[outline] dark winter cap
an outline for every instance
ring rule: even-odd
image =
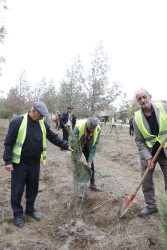
[[[72,110],[73,109],[70,105],[67,109],[71,109]]]
[[[48,115],[48,110],[46,106],[43,102],[35,102],[33,106],[33,108],[37,111],[42,115],[44,116],[48,116],[49,114]]]

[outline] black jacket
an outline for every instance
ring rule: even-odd
[[[39,123],[32,120],[30,116],[28,115],[27,131],[25,140],[22,148],[21,157],[21,162],[31,163],[35,161],[40,161],[42,150],[42,132]],[[4,143],[5,147],[4,155],[3,156],[3,160],[5,161],[5,165],[13,164],[12,163],[12,150],[15,143],[20,126],[23,119],[23,116],[21,116],[11,121],[6,138]],[[68,149],[69,145],[68,145],[67,141],[62,140],[59,136],[52,131],[50,130],[50,126],[48,125],[46,121],[44,121],[44,122],[46,129],[46,136],[49,141],[55,145],[63,149]]]
[[[76,122],[76,117],[73,113],[72,115],[72,129],[74,129]]]
[[[69,112],[67,111],[63,113],[61,117],[60,115],[60,128],[63,128],[66,123],[68,122],[69,116]]]

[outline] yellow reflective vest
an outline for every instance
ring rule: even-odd
[[[158,136],[150,134],[146,129],[144,125],[143,119],[142,116],[142,110],[135,112],[135,121],[137,126],[144,138],[147,146],[150,148],[152,148],[157,141],[160,143],[161,143],[167,134],[167,115],[161,103],[156,103],[155,105],[159,110],[159,132]],[[163,147],[166,148],[167,146],[167,142],[166,142]]]
[[[26,136],[27,129],[28,113],[27,113],[22,117],[24,117],[20,126],[16,140],[16,142],[13,148],[12,153],[12,162],[17,163],[17,164],[20,163],[21,153],[22,149]],[[43,150],[41,155],[41,159],[44,165],[46,164],[46,128],[44,124],[44,120],[39,120],[40,127],[43,135]]]
[[[113,117],[112,120],[112,125],[116,125],[115,119]]]
[[[77,129],[78,127],[79,132],[78,141],[81,139],[82,135],[86,135],[86,122],[84,121],[78,121],[76,124]],[[91,133],[91,136],[93,136],[93,140],[92,147],[94,146],[98,137],[98,135],[101,130],[100,126],[98,125],[95,129],[93,133]]]

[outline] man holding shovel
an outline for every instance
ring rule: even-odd
[[[147,206],[140,212],[140,216],[146,216],[150,214],[158,211],[155,196],[155,190],[153,178],[153,175],[155,168],[156,163],[158,162],[160,166],[164,176],[165,186],[165,190],[167,190],[167,143],[165,143],[154,164],[152,163],[152,159],[159,147],[163,140],[167,134],[167,104],[157,103],[154,104],[150,102],[152,97],[149,92],[143,89],[141,89],[136,92],[136,99],[141,107],[140,111],[135,112],[134,126],[135,136],[135,140],[139,150],[141,165],[141,175],[143,176],[147,168],[149,168],[149,171],[142,185],[143,192],[145,200]]]

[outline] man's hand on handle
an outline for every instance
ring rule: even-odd
[[[147,163],[147,166],[150,170],[154,167],[154,163],[152,163],[152,158],[150,159],[148,159],[146,163]]]

